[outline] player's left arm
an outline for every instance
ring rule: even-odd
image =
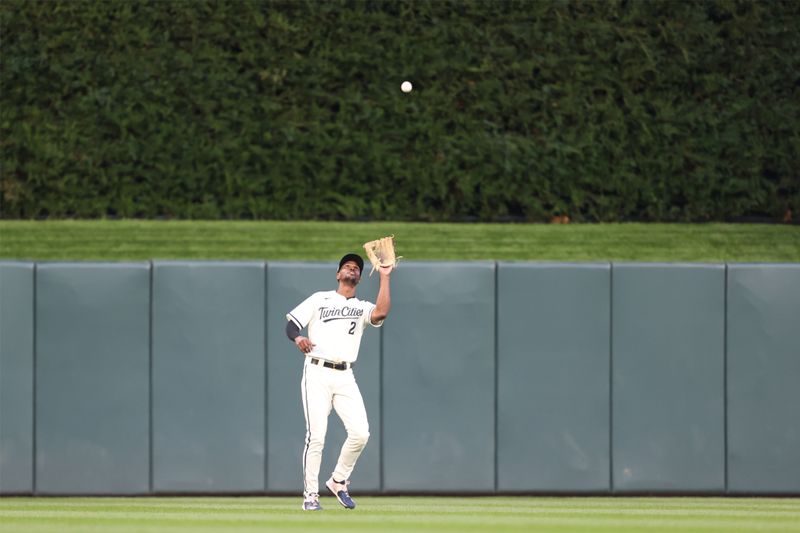
[[[394,266],[379,267],[380,281],[379,290],[375,307],[372,312],[370,318],[371,324],[376,326],[381,324],[388,315],[391,307],[390,282],[390,276]]]

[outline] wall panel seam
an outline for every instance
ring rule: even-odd
[[[613,438],[614,427],[613,412],[613,394],[614,390],[613,369],[613,330],[614,318],[613,299],[614,293],[613,289],[614,283],[614,265],[612,261],[609,270],[609,292],[608,296],[609,314],[609,363],[609,429],[609,451],[609,492],[614,493],[615,491],[614,483]]]
[[[723,442],[724,492],[728,493],[729,489],[728,474],[728,342],[727,338],[728,326],[728,306],[729,266],[727,262],[724,265],[724,292],[723,315],[723,416]]]
[[[385,478],[385,469],[384,465],[385,459],[384,419],[385,416],[384,405],[384,326],[379,329],[379,355],[378,359],[379,371],[379,396],[378,400],[379,422],[378,430],[379,436],[379,492],[384,492],[385,488],[384,480]]]
[[[499,489],[499,477],[498,473],[499,455],[498,447],[499,441],[498,435],[499,429],[498,417],[499,413],[498,405],[499,395],[499,341],[498,330],[499,324],[498,320],[499,280],[499,269],[498,262],[494,262],[494,267],[494,355],[494,407],[493,411],[494,417],[494,447],[493,454],[494,462],[493,466],[494,478],[494,490],[496,493]]]
[[[153,444],[154,438],[153,431],[154,427],[153,418],[154,414],[153,403],[153,364],[154,360],[153,355],[154,295],[154,266],[152,261],[149,261],[149,288],[148,323],[149,327],[148,334],[148,491],[151,495],[154,491],[154,448]]]
[[[32,286],[33,298],[33,306],[32,349],[32,429],[32,444],[31,448],[32,458],[31,464],[32,470],[32,479],[31,490],[34,495],[37,493],[37,413],[38,406],[37,397],[37,318],[38,311],[37,306],[37,293],[38,263],[34,263],[33,268],[33,282]]]
[[[263,400],[264,416],[264,432],[263,436],[264,450],[264,466],[263,470],[264,478],[264,492],[267,492],[268,487],[269,457],[269,446],[267,425],[269,421],[269,406],[268,385],[269,374],[267,367],[269,332],[269,294],[267,293],[269,286],[269,262],[264,262],[264,320],[263,324],[264,330],[264,335],[262,339],[264,352],[263,363],[264,361],[264,396]]]

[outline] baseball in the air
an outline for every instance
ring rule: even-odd
[[[402,92],[407,93],[411,92],[413,87],[411,82],[407,81],[403,81],[405,82],[402,82],[401,87]]]

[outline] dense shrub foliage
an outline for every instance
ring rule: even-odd
[[[644,220],[722,220],[737,217],[767,217],[778,220],[800,209],[800,1],[783,1],[319,1],[177,0],[163,1],[3,0],[0,6],[2,49],[1,105],[2,178],[0,200],[3,217],[143,217],[287,219],[546,220],[557,214],[584,221]],[[406,95],[398,89],[404,79],[412,80],[416,90]]]

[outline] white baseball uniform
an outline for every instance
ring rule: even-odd
[[[347,298],[335,291],[321,291],[313,294],[285,316],[300,329],[308,326],[308,338],[315,346],[306,356],[301,384],[301,391],[306,424],[306,437],[303,455],[304,494],[318,493],[318,479],[329,414],[333,407],[343,422],[348,436],[342,447],[333,475],[335,480],[347,480],[369,437],[369,426],[363,400],[352,370],[352,364],[356,361],[363,332],[367,324],[372,324],[370,319],[375,304],[355,298]]]

